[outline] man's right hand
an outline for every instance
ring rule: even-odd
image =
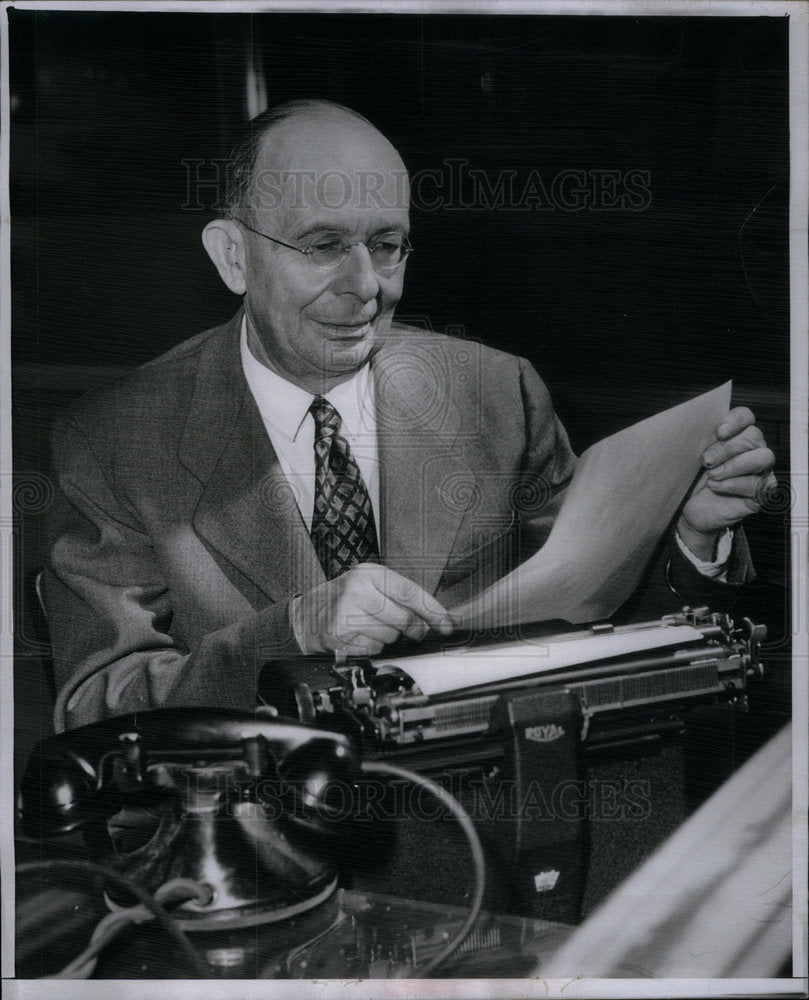
[[[378,654],[384,646],[404,635],[419,642],[431,628],[449,636],[453,628],[452,618],[443,606],[414,582],[385,567],[370,563],[362,563],[336,578],[321,584],[290,602],[290,618],[297,642],[304,653],[334,652],[346,656],[368,656]]]

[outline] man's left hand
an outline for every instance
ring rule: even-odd
[[[755,421],[754,414],[747,407],[738,407],[731,410],[718,425],[714,440],[704,452],[702,459],[705,470],[695,485],[681,513],[677,528],[681,538],[697,557],[712,561],[716,540],[720,532],[759,510],[764,499],[777,483],[773,473],[774,457]]]

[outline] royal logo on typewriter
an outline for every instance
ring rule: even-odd
[[[531,741],[543,743],[551,742],[563,736],[565,732],[564,728],[557,724],[553,723],[527,727],[525,730],[525,738]]]

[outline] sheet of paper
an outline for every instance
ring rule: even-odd
[[[389,660],[382,658],[374,662],[377,669],[383,671],[389,666],[400,668],[414,680],[424,695],[431,696],[489,683],[535,675],[612,657],[665,648],[702,639],[702,633],[689,625],[661,625],[654,628],[589,636],[582,638],[539,639],[535,642],[516,642],[480,648],[470,647],[431,654],[408,656]]]
[[[614,434],[584,451],[548,541],[538,553],[471,601],[451,610],[461,626],[474,629],[555,619],[579,623],[610,617],[636,587],[650,556],[700,469],[702,452],[713,438],[716,426],[729,409],[732,383],[728,383]]]

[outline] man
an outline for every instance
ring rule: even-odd
[[[255,119],[236,154],[225,216],[206,226],[203,242],[222,279],[245,306],[229,324],[198,336],[74,406],[56,433],[54,458],[60,486],[45,586],[58,687],[57,729],[156,705],[250,706],[261,665],[274,656],[299,653],[374,654],[401,635],[419,641],[430,629],[449,634],[452,608],[511,569],[547,538],[575,461],[542,381],[525,361],[460,340],[393,325],[409,251],[407,175],[396,149],[359,114],[323,101],[286,104]],[[653,566],[634,608],[660,613],[682,598],[724,607],[751,573],[742,536],[732,531],[771,483],[772,457],[748,410],[736,408],[725,417],[704,457],[705,470],[683,507],[666,558]]]

